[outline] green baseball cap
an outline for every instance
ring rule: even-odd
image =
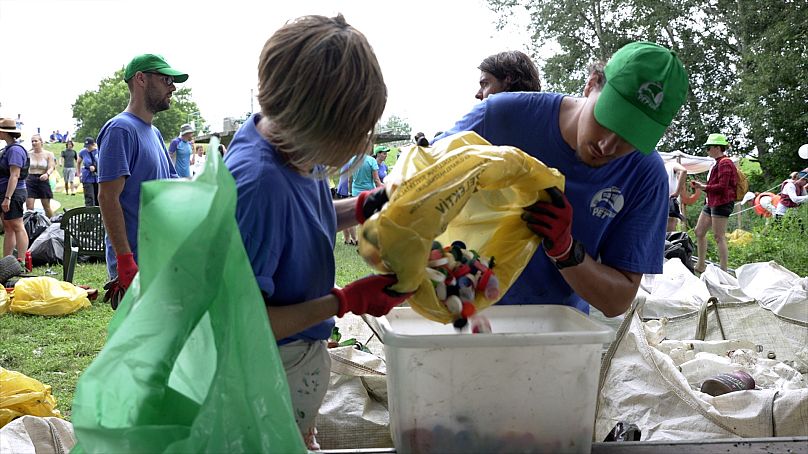
[[[644,154],[649,154],[656,146],[684,102],[688,91],[688,76],[682,63],[673,51],[654,43],[641,41],[627,44],[615,53],[604,68],[606,81],[594,109],[594,116],[599,124],[617,134]]]
[[[188,79],[189,75],[170,67],[169,65],[161,55],[153,54],[142,54],[133,58],[125,68],[124,77],[124,81],[129,81],[138,71],[143,72],[155,72],[173,77],[175,82],[182,83]]]
[[[714,133],[709,135],[707,141],[702,146],[711,146],[715,145],[722,146],[729,146],[728,140],[725,135],[718,133]]]
[[[381,152],[385,152],[385,153],[390,151],[390,148],[386,146],[382,145],[378,145],[374,147],[373,152],[374,155]]]

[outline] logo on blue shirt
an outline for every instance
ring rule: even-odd
[[[599,218],[603,219],[616,216],[624,206],[624,198],[619,188],[613,186],[609,188],[602,189],[595,194],[590,203],[590,207],[593,215]]]

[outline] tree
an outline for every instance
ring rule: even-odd
[[[405,119],[395,115],[391,115],[383,125],[379,124],[377,127],[378,132],[382,132],[390,134],[410,135],[411,131],[411,127]]]
[[[102,80],[97,91],[87,91],[78,96],[72,107],[73,115],[78,127],[74,137],[82,138],[87,136],[96,137],[107,120],[121,112],[127,107],[129,96],[127,85],[123,80],[123,68],[112,76]],[[198,107],[191,97],[191,89],[186,87],[176,90],[172,95],[172,100],[170,109],[156,114],[152,124],[157,127],[167,140],[179,132],[181,125],[193,119],[198,126],[197,130],[204,130],[205,120],[200,116]]]
[[[791,0],[620,0],[489,0],[489,5],[499,16],[498,28],[503,28],[517,9],[525,9],[530,15],[534,58],[539,47],[550,41],[557,42],[561,51],[545,60],[538,59],[549,90],[580,94],[587,74],[584,68],[592,61],[606,59],[626,43],[637,40],[649,40],[666,46],[677,52],[689,73],[690,89],[686,103],[660,143],[659,149],[665,151],[678,149],[694,153],[710,132],[723,132],[733,139],[734,153],[746,155],[757,151],[765,174],[782,176],[789,166],[795,165],[797,142],[808,138],[808,111],[806,97],[808,7],[803,2]]]

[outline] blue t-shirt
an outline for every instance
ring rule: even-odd
[[[328,181],[299,174],[286,166],[274,147],[255,129],[261,114],[253,114],[236,133],[223,160],[235,179],[238,194],[236,212],[237,223],[258,284],[269,306],[282,306],[297,304],[327,295],[335,284],[334,242],[336,235],[336,217]],[[322,340],[328,338],[334,325],[333,319],[328,319],[279,342],[283,344],[296,340]]]
[[[383,163],[378,164],[379,169],[378,170],[379,179],[383,182],[388,172],[388,168],[386,164],[387,163],[381,162]]]
[[[338,195],[346,197],[351,195],[348,188],[349,184],[350,174],[348,170],[350,166],[350,163],[346,163],[340,170],[339,180],[337,185],[336,192]]]
[[[176,171],[179,177],[190,177],[190,157],[193,151],[192,148],[191,143],[181,139],[177,145],[176,154]]]
[[[2,166],[6,167],[15,166],[22,169],[28,159],[28,153],[22,145],[15,143],[6,146],[2,153],[1,161],[2,159]],[[0,176],[0,193],[5,194],[9,181],[9,177]],[[26,189],[25,178],[18,178],[16,189]]]
[[[98,149],[91,151],[84,147],[79,153],[79,157],[81,160],[82,167],[81,172],[81,179],[82,183],[98,183]],[[91,172],[89,168],[91,165],[96,167],[96,172]]]
[[[137,259],[137,239],[141,183],[158,179],[177,178],[177,173],[168,155],[162,135],[157,128],[128,112],[122,112],[108,121],[101,130],[98,137],[99,150],[98,161],[98,182],[102,183],[115,180],[120,177],[126,177],[125,184],[120,196],[128,242],[132,251]],[[117,276],[117,264],[114,250],[107,236],[106,245],[107,271],[111,278]]]
[[[655,151],[647,156],[636,150],[599,168],[588,167],[576,158],[574,149],[564,142],[559,126],[559,111],[563,95],[552,93],[499,93],[478,104],[444,136],[472,129],[493,144],[514,146],[535,157],[550,167],[554,167],[566,176],[565,193],[573,209],[572,236],[581,242],[590,256],[608,266],[625,271],[647,274],[658,274],[662,272],[668,203],[667,177],[662,160]],[[588,314],[589,304],[574,293],[544,252],[540,249],[508,292],[498,304],[561,304],[575,307]]]
[[[353,174],[352,189],[351,187],[352,196],[358,196],[362,191],[376,188],[372,173],[379,170],[379,166],[375,158],[366,155],[364,158],[364,162],[355,169]],[[353,163],[355,158],[352,158],[350,163]]]

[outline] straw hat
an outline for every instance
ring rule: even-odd
[[[2,118],[0,121],[0,132],[4,132],[11,133],[21,134],[21,130],[17,129],[16,120],[9,118]]]

